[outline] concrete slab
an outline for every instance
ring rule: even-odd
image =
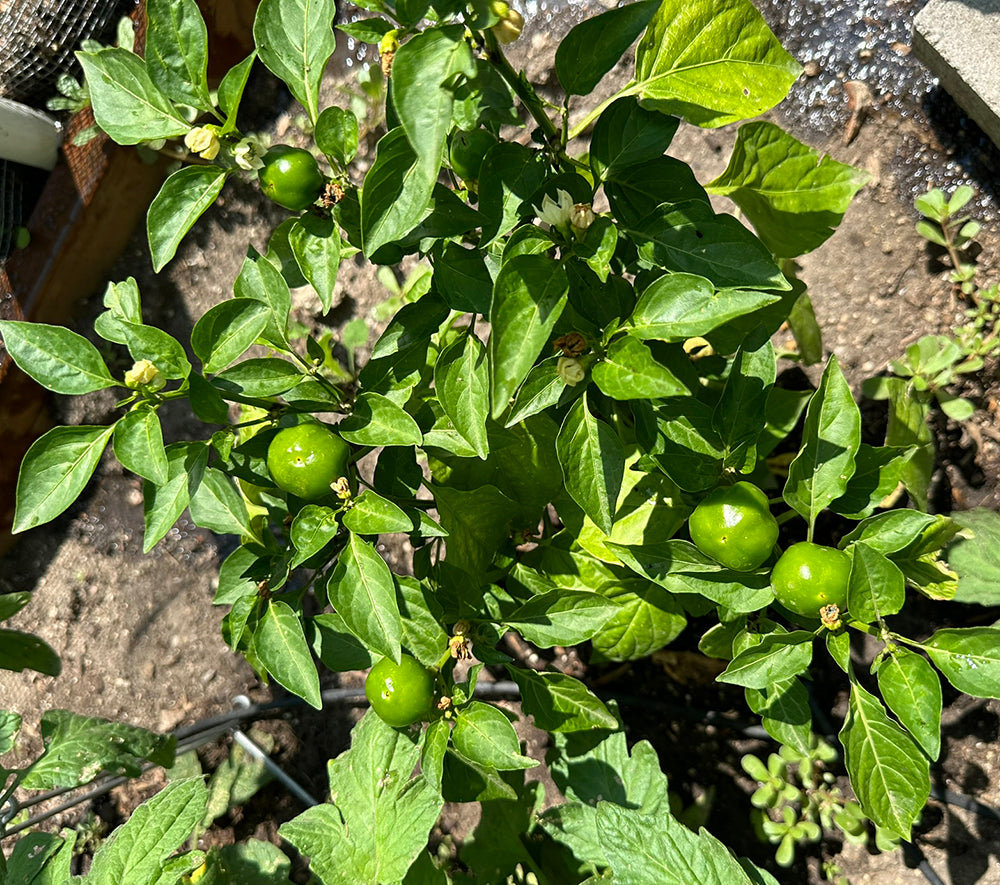
[[[1000,0],[930,0],[915,18],[913,28],[913,51],[939,79],[943,87],[996,144],[1000,147]]]

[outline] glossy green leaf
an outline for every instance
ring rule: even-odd
[[[537,726],[545,731],[563,733],[598,730],[616,730],[619,726],[618,720],[598,698],[581,682],[559,671],[542,671],[528,670],[508,665],[507,670],[520,688],[522,707],[525,714],[533,716]]]
[[[352,111],[332,105],[322,110],[317,121],[315,135],[316,144],[325,155],[345,167],[353,160],[357,152],[359,140],[359,127],[357,119]]]
[[[617,604],[616,611],[591,639],[596,660],[613,661],[636,661],[649,656],[677,638],[688,623],[678,599],[649,580],[627,579],[605,584],[596,592]]]
[[[22,462],[17,483],[16,506],[12,529],[13,533],[25,531],[54,519],[79,497],[94,471],[113,432],[114,426],[55,426],[31,445]]]
[[[588,95],[600,81],[620,60],[632,44],[646,28],[660,4],[660,0],[639,0],[586,19],[573,27],[560,43],[555,54],[555,72],[566,95]]]
[[[254,532],[245,500],[236,489],[228,475],[218,468],[210,467],[205,469],[200,481],[190,494],[189,507],[192,520],[196,525],[221,533],[253,536]]]
[[[334,290],[340,264],[342,244],[339,231],[332,219],[323,219],[306,212],[295,221],[289,232],[289,242],[296,260],[303,275],[310,283],[318,294],[325,314],[333,307]]]
[[[852,542],[864,541],[874,549],[884,554],[893,554],[917,544],[924,533],[934,529],[938,520],[944,518],[934,516],[909,509],[895,509],[865,519],[852,531],[843,538],[839,546],[843,548]]]
[[[322,709],[319,678],[299,616],[287,603],[273,598],[254,632],[253,645],[257,657],[275,680],[288,690],[302,698],[315,709]]]
[[[420,344],[425,344],[447,317],[449,312],[448,307],[444,301],[433,292],[429,292],[413,303],[406,304],[395,313],[376,343],[372,351],[372,358],[376,360],[393,355]]]
[[[863,541],[853,545],[853,563],[848,590],[848,608],[852,617],[865,623],[875,623],[885,617],[895,614],[902,609],[905,599],[905,583],[903,573],[896,564]]]
[[[234,298],[220,303],[206,311],[196,323],[191,334],[191,344],[194,352],[203,363],[205,373],[219,372],[227,367],[248,350],[268,325],[270,311],[264,303],[250,298]]]
[[[400,46],[393,59],[392,76],[392,93],[393,105],[410,144],[416,154],[422,175],[436,179],[441,164],[446,136],[451,125],[454,88],[459,77],[474,77],[475,71],[471,49],[465,38],[465,26],[456,24],[429,28],[419,32]]]
[[[337,425],[337,430],[344,439],[359,445],[419,445],[423,438],[416,421],[406,412],[388,398],[379,394],[365,391],[355,400],[353,412]]]
[[[710,197],[695,177],[690,166],[677,158],[666,156],[659,156],[639,164],[620,167],[611,170],[603,186],[613,215],[625,228],[640,224],[663,203],[673,204],[688,201],[701,202],[707,207],[710,203]]]
[[[1000,628],[993,627],[948,628],[937,631],[921,645],[932,661],[955,688],[974,697],[995,698],[1000,694]]]
[[[226,72],[219,86],[217,95],[220,107],[226,115],[226,120],[220,132],[226,134],[235,128],[239,108],[254,62],[257,58],[257,53],[255,49],[249,56]]]
[[[643,291],[630,319],[635,334],[640,338],[667,341],[683,341],[691,337],[702,336],[726,322],[754,312],[781,299],[774,293],[752,290],[725,288],[716,290],[710,281],[703,277],[684,273],[669,273],[657,279]]]
[[[662,204],[641,221],[628,224],[624,232],[636,242],[641,257],[652,265],[706,277],[717,287],[756,288],[786,290],[790,286],[764,245],[732,215],[716,215],[710,205],[697,199],[669,204]]]
[[[119,144],[130,145],[143,141],[174,137],[186,134],[192,126],[179,113],[168,98],[153,82],[142,59],[134,53],[115,47],[99,49],[95,52],[81,52],[75,53],[84,71],[97,125]]]
[[[643,108],[634,96],[627,96],[618,99],[602,112],[594,128],[590,146],[589,158],[591,166],[598,177],[604,179],[616,171],[632,165],[639,165],[660,157],[668,147],[677,129],[679,122],[677,118]]]
[[[796,257],[817,248],[830,236],[839,224],[853,197],[869,178],[868,174],[817,152],[803,144],[775,124],[764,121],[755,121],[741,126],[726,170],[706,187],[712,193],[729,197],[741,208],[765,245],[778,257]]]
[[[372,545],[352,532],[327,585],[328,596],[350,631],[370,649],[398,662],[402,629],[393,576],[385,562]]]
[[[638,334],[627,334],[614,340],[606,350],[603,357],[592,367],[592,378],[603,393],[615,400],[651,399],[687,393],[687,389],[666,366],[656,360],[648,347],[642,343]]]
[[[483,232],[480,246],[484,247],[498,237],[508,233],[520,217],[534,212],[531,200],[545,180],[547,173],[547,167],[541,153],[514,142],[501,142],[488,151],[483,165],[490,170],[489,176],[485,176],[480,183],[479,210],[487,219],[483,224]]]
[[[302,381],[304,375],[300,369],[287,360],[274,357],[263,357],[240,362],[218,374],[211,381],[212,385],[225,394],[235,396],[258,397],[269,397],[284,393]]]
[[[208,39],[204,20],[195,0],[147,0],[146,15],[147,24],[144,57],[150,77],[154,84],[174,101],[204,110],[212,110],[207,82]]]
[[[21,321],[0,321],[0,335],[5,349],[22,370],[45,388],[61,394],[79,395],[114,386],[119,383],[112,378],[99,351],[90,341],[64,327]]]
[[[930,759],[936,760],[940,752],[941,734],[942,690],[940,680],[930,663],[920,655],[897,647],[877,664],[876,670],[879,690],[887,706],[915,739]]]
[[[371,655],[363,644],[347,628],[342,618],[337,613],[322,613],[311,618],[307,623],[307,634],[311,636],[311,645],[316,655],[324,665],[333,672],[366,669],[372,666]]]
[[[674,593],[695,593],[740,613],[758,611],[774,599],[768,573],[738,572],[721,568],[714,560],[698,551],[691,542],[676,540],[659,543],[628,547],[612,543],[608,544],[623,563],[638,574]]]
[[[935,464],[934,436],[928,423],[930,408],[928,404],[912,393],[909,380],[904,378],[888,378],[884,380],[888,389],[889,411],[885,440],[886,444],[893,446],[914,447],[914,452],[903,467],[901,479],[916,508],[927,511],[929,505],[929,487]]]
[[[504,623],[517,631],[526,639],[541,648],[550,648],[557,645],[566,646],[578,645],[599,632],[618,609],[617,603],[610,598],[597,593],[561,590],[556,590],[533,597],[503,619]]]
[[[747,688],[745,692],[748,706],[761,717],[761,724],[770,736],[780,743],[789,745],[803,754],[808,754],[812,747],[812,719],[809,693],[801,679],[794,677],[767,685],[760,689]]]
[[[360,198],[360,220],[364,254],[370,258],[381,247],[403,236],[419,223],[430,201],[437,175],[436,169],[432,174],[421,163],[410,143],[402,126],[397,126],[389,131],[377,144],[375,162],[366,175]]]
[[[237,299],[257,301],[266,306],[269,314],[265,328],[259,337],[278,350],[291,350],[287,334],[288,319],[291,309],[291,297],[288,283],[280,269],[251,248],[234,283],[234,294]],[[290,239],[292,229],[300,222],[294,218],[286,232]],[[277,231],[270,240],[273,244],[277,236]]]
[[[774,350],[766,329],[759,329],[747,337],[733,359],[726,382],[713,415],[713,425],[726,448],[725,463],[743,473],[751,471],[757,462],[756,443],[765,426],[767,401],[776,379],[776,362]]]
[[[844,760],[852,787],[865,815],[880,827],[901,839],[910,839],[912,826],[925,805],[930,792],[929,762],[911,736],[887,715],[880,701],[853,681],[847,715],[840,733],[840,739],[844,749]]]
[[[529,417],[545,410],[559,402],[568,387],[558,373],[557,358],[553,358],[533,367],[518,390],[505,423],[506,428],[515,425]]]
[[[148,553],[166,534],[179,518],[189,504],[189,488],[192,481],[198,482],[208,458],[208,450],[204,443],[175,443],[167,446],[168,474],[167,482],[160,487],[145,481],[143,488],[144,529],[143,552]]]
[[[807,671],[812,659],[812,642],[814,638],[812,632],[798,630],[787,633],[771,633],[764,635],[759,643],[752,645],[735,656],[724,672],[717,677],[717,681],[757,689],[765,689],[777,682],[789,679]]]
[[[830,503],[830,509],[850,519],[862,519],[872,515],[874,511],[898,486],[907,462],[913,453],[913,449],[896,446],[872,446],[861,442],[855,460],[855,470],[848,483],[845,493]]]
[[[198,219],[215,200],[221,191],[227,176],[227,170],[214,166],[191,165],[183,167],[169,176],[150,205],[147,215],[147,233],[154,270],[158,273],[174,256],[181,241]]]
[[[716,127],[759,115],[782,100],[802,68],[780,45],[750,0],[664,0],[636,50],[635,93],[648,104],[652,102],[660,110],[679,115],[700,126]]]
[[[158,885],[161,867],[172,853],[183,845],[204,815],[207,799],[206,787],[201,776],[170,782],[162,791],[136,808],[127,822],[117,829],[103,842],[95,853],[91,867],[86,879],[87,885],[115,885],[126,882],[136,885]]]
[[[546,343],[565,305],[569,286],[568,276],[562,264],[544,255],[523,255],[512,259],[503,265],[495,281],[490,318],[492,329],[488,345],[493,418],[497,418],[507,409],[511,396],[527,375]]]
[[[113,446],[116,457],[124,467],[139,476],[157,485],[165,485],[169,478],[167,456],[165,450],[162,431],[158,414],[150,409],[137,409],[129,412],[116,423],[113,438]]]
[[[173,764],[176,739],[170,735],[159,735],[141,728],[101,719],[86,717],[63,710],[48,710],[42,716],[40,725],[45,751],[30,767],[22,782],[24,789],[43,790],[75,786],[90,782],[103,772],[137,777],[141,771],[143,761],[148,760],[160,765],[169,766]]]
[[[397,598],[403,625],[403,645],[428,669],[436,668],[448,646],[449,635],[441,625],[446,620],[440,603],[436,595],[437,588],[426,585],[412,577],[400,576],[397,580],[398,593]]]
[[[486,422],[489,412],[490,401],[489,374],[485,348],[476,336],[470,332],[457,339],[440,354],[434,368],[434,382],[441,405],[459,433],[472,447],[480,458],[485,459],[489,452],[489,443],[486,430]]]
[[[570,496],[605,534],[611,533],[615,515],[615,509],[624,474],[625,454],[622,442],[610,426],[592,415],[585,399],[580,399],[568,410],[555,443],[566,489]]]
[[[316,806],[281,826],[278,834],[310,858],[310,868],[325,885],[375,885],[401,881],[418,855],[425,850],[429,834],[437,819],[444,801],[423,774],[411,777],[420,755],[419,747],[404,732],[390,728],[370,710],[352,732],[350,748],[328,764],[331,803]]]
[[[789,467],[788,479],[783,492],[784,500],[812,526],[819,512],[845,493],[848,482],[855,469],[855,456],[860,446],[861,426],[860,412],[835,356],[831,356],[822,377],[821,382],[807,409],[800,451]]]
[[[301,564],[324,548],[337,534],[339,528],[334,509],[313,504],[307,504],[295,514],[290,529],[290,539],[296,552],[290,565],[294,568]]]
[[[658,467],[681,488],[693,492],[704,491],[717,486],[723,469],[724,445],[713,427],[713,409],[691,396],[679,396],[666,399],[658,412],[656,427],[657,435],[653,457]]]
[[[489,315],[492,298],[493,282],[482,256],[477,250],[465,248],[458,243],[447,242],[438,257],[432,257],[434,269],[434,286],[452,310]]]
[[[413,531],[413,520],[400,507],[369,489],[365,489],[354,499],[351,508],[344,513],[343,520],[344,527],[359,534],[382,534]]]
[[[509,720],[497,707],[474,700],[459,713],[451,739],[454,746],[468,760],[500,770],[516,770],[536,767],[539,762],[521,754],[519,739]]]
[[[174,337],[156,327],[121,321],[118,327],[134,361],[146,359],[153,363],[163,376],[168,379],[186,379],[192,368],[183,347]]]
[[[269,70],[286,83],[293,96],[302,104],[314,125],[317,120],[320,85],[326,65],[336,46],[333,24],[337,11],[336,0],[261,0],[255,19],[253,29],[254,40],[261,60]]]

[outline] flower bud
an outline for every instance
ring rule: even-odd
[[[187,148],[207,160],[213,160],[217,155],[221,146],[217,133],[217,127],[209,125],[192,128],[185,136],[184,143]]]
[[[588,229],[595,219],[595,215],[592,209],[592,205],[588,203],[578,203],[573,206],[570,218],[570,222],[573,228],[579,231],[584,231]]]
[[[558,359],[557,364],[557,372],[561,380],[568,386],[574,386],[584,379],[586,373],[584,368],[580,361],[576,358],[563,356]]]
[[[499,2],[492,5],[492,11],[499,16],[500,20],[491,29],[498,42],[502,44],[508,44],[519,38],[524,26],[524,20],[522,15],[516,10],[510,8],[506,3]]]
[[[124,380],[126,386],[133,389],[144,387],[150,390],[159,390],[165,385],[166,380],[155,365],[149,360],[143,359],[135,362],[132,368],[125,373]]]

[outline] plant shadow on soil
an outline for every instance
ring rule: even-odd
[[[36,725],[42,710],[57,706],[164,730],[227,710],[237,693],[262,701],[281,694],[277,686],[261,687],[248,667],[229,652],[218,635],[220,613],[210,608],[215,573],[230,544],[183,520],[146,558],[141,555],[141,486],[107,458],[81,501],[58,521],[30,533],[0,561],[0,590],[35,590],[33,602],[11,626],[38,632],[62,653],[65,672],[56,680],[31,674],[0,674],[2,704],[24,714],[32,748],[40,748]],[[818,48],[803,40],[790,47],[801,61],[821,58],[822,72],[799,82],[786,106],[770,115],[804,141],[873,174],[836,235],[800,263],[823,329],[826,352],[836,352],[854,391],[922,333],[947,333],[961,316],[940,267],[914,230],[913,197],[928,185],[972,184],[978,192],[972,209],[984,220],[980,264],[983,280],[996,279],[1000,265],[1000,223],[995,190],[996,151],[909,60],[909,96],[881,99],[898,70],[885,65],[875,101],[854,140],[843,143],[849,115],[842,82],[876,70],[859,65],[854,23],[843,39]],[[757,842],[748,823],[750,783],[738,761],[748,751],[765,757],[775,747],[738,730],[748,716],[741,691],[706,680],[703,662],[691,668],[699,632],[694,623],[666,655],[621,667],[587,665],[585,652],[552,659],[620,700],[629,741],[650,739],[672,784],[686,804],[714,788],[707,828],[787,883],[819,883],[819,858],[834,857],[853,882],[924,883],[914,856],[880,855],[830,839],[783,870],[773,864],[773,849]],[[229,188],[182,245],[176,259],[159,275],[152,274],[142,231],[136,233],[111,278],[137,275],[148,320],[187,342],[194,318],[228,295],[249,243],[263,251],[271,228],[286,216],[247,184]],[[1000,506],[1000,436],[995,431],[999,390],[995,363],[966,384],[980,411],[963,425],[934,416],[939,454],[933,500],[937,510]],[[946,691],[943,756],[933,767],[934,783],[1000,808],[999,705]],[[940,875],[946,871],[953,885],[1000,885],[1000,823],[933,800],[917,831],[918,843]],[[361,710],[297,710],[261,725],[276,738],[275,760],[318,799],[326,795],[326,760],[347,748],[349,729]],[[284,789],[273,784],[210,829],[206,844],[222,844],[251,836],[274,839],[277,825],[302,809]],[[296,294],[296,319],[312,327],[322,322],[337,331],[355,315],[372,321],[374,307],[389,295],[362,265],[353,261],[342,266],[335,311],[322,321],[307,296]],[[553,83],[548,65],[559,36],[579,17],[554,4],[542,4],[549,11],[532,21],[511,53],[543,91]],[[670,149],[706,180],[721,172],[733,136],[727,131],[689,131],[685,126]],[[990,624],[999,613],[979,608],[942,605],[917,598],[899,625],[918,636],[977,617]],[[294,110],[280,87],[254,88],[254,125],[285,141]],[[842,675],[822,663],[816,670],[812,693],[837,730],[847,704]],[[67,423],[108,421],[115,405],[111,394],[54,402],[54,421]],[[160,775],[113,793],[96,811],[112,826],[144,798]],[[809,0],[761,4],[773,27],[788,41],[797,21],[816,12]],[[861,402],[866,438],[881,443],[886,420],[882,403]],[[166,413],[168,438],[181,439],[203,430],[178,409]],[[476,815],[452,807],[435,839],[469,830]],[[876,4],[891,33],[920,3]],[[81,305],[76,327],[85,335],[100,306],[100,292]],[[225,742],[204,748],[201,761],[210,769],[229,751]],[[324,686],[361,684],[361,673],[324,676]],[[865,673],[875,648],[866,642],[856,648],[859,672]],[[713,711],[715,722],[690,721],[676,709]],[[831,518],[819,527],[831,542],[846,527]],[[817,367],[808,367],[793,384],[816,383]],[[829,2],[824,10],[832,22],[849,4]],[[385,551],[401,569],[404,550]],[[877,55],[894,50],[872,38]],[[627,58],[612,75],[627,77]],[[351,73],[342,67],[331,89]]]

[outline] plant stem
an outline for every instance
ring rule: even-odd
[[[557,144],[560,136],[556,127],[545,111],[539,98],[534,89],[522,75],[518,75],[504,54],[495,36],[487,30],[484,34],[487,59],[497,70],[531,114],[550,142]]]

